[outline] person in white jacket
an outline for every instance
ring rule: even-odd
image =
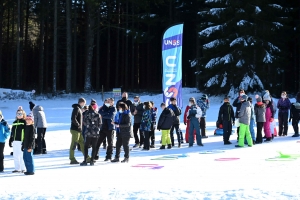
[[[45,138],[45,136],[47,125],[46,117],[44,111],[43,107],[39,105],[37,105],[33,108],[34,124],[35,128],[37,128],[37,146],[38,144],[37,151],[33,153],[36,155],[39,154],[47,154]]]
[[[202,141],[202,139],[200,133],[200,119],[202,115],[201,107],[197,106],[196,101],[194,97],[193,97],[189,99],[189,104],[190,108],[188,111],[187,116],[187,120],[191,121],[190,122],[189,137],[189,147],[192,147],[193,145],[193,133],[195,129],[196,131],[196,137],[197,145],[199,146],[203,146]]]

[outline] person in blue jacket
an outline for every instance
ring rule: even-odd
[[[0,173],[4,171],[4,149],[6,140],[9,138],[10,134],[10,129],[7,122],[4,119],[4,117],[1,110],[0,111]]]
[[[191,121],[190,122],[189,139],[189,147],[192,147],[193,145],[193,133],[195,129],[196,131],[196,137],[197,145],[199,146],[203,146],[202,141],[202,139],[200,133],[200,127],[199,125],[202,114],[201,108],[197,106],[196,101],[194,97],[193,97],[189,99],[189,104],[190,108],[188,111],[187,116],[187,120]]]
[[[103,141],[107,138],[107,146],[106,157],[104,161],[111,161],[112,156],[113,152],[113,144],[115,127],[114,122],[116,113],[117,113],[116,107],[114,105],[114,99],[112,98],[108,98],[106,103],[99,109],[99,114],[101,115],[102,119],[102,126],[100,132],[100,136],[98,140],[96,151],[98,155],[96,155],[94,160],[98,160],[99,156],[99,149]]]

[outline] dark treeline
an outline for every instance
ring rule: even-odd
[[[115,87],[121,87],[126,90],[135,92],[142,91],[161,91],[161,41],[163,32],[168,26],[180,22],[184,22],[183,55],[183,87],[195,87],[197,82],[200,89],[208,89],[206,83],[212,71],[205,72],[206,68],[202,67],[211,56],[206,53],[203,44],[208,43],[207,38],[203,38],[199,32],[208,27],[211,20],[202,15],[200,12],[213,6],[220,7],[224,5],[210,5],[208,0],[75,0],[0,0],[0,87],[29,90],[34,89],[40,93],[51,93],[55,94],[60,91],[71,92],[81,92],[100,91],[103,85],[106,91],[110,90]],[[281,60],[282,65],[278,69],[274,69],[274,73],[281,68],[285,72],[277,76],[277,82],[281,82],[280,89],[289,88],[294,91],[299,90],[299,12],[299,1],[290,1],[281,2],[287,7],[292,8],[288,14],[289,19],[284,26],[290,27],[277,39],[282,41],[285,51],[285,59]],[[233,82],[233,87],[239,87],[239,82]],[[197,63],[194,68],[190,66],[193,61]],[[194,73],[199,70],[203,71],[198,76]],[[220,4],[226,0],[217,0]],[[203,74],[208,74],[206,78]],[[225,93],[225,89],[220,91]],[[270,83],[275,81],[271,79]]]

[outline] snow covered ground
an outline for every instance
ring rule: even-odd
[[[65,97],[48,100],[32,100],[37,104],[44,106],[49,126],[46,134],[46,138],[48,154],[34,157],[36,169],[36,174],[32,176],[11,173],[14,169],[13,157],[9,155],[12,149],[7,144],[5,148],[5,173],[0,175],[0,199],[117,199],[273,199],[300,199],[300,176],[299,172],[300,158],[289,161],[266,161],[267,158],[272,158],[279,156],[278,151],[287,154],[300,154],[300,143],[296,143],[300,138],[292,138],[293,130],[290,124],[289,131],[289,137],[277,137],[272,143],[257,145],[240,149],[235,149],[236,135],[231,136],[232,145],[224,147],[221,136],[213,136],[218,110],[223,98],[217,97],[210,98],[211,106],[208,112],[207,122],[208,139],[203,139],[204,147],[187,148],[187,143],[180,149],[176,147],[170,150],[152,150],[145,152],[138,150],[131,151],[129,164],[116,164],[103,162],[105,154],[104,149],[100,150],[100,157],[95,166],[88,166],[84,167],[69,165],[69,148],[71,137],[69,130],[70,125],[71,105],[76,102],[79,96],[73,95],[66,95]],[[22,106],[28,113],[29,109],[28,100],[7,100],[1,102],[0,107],[7,121],[11,124],[14,119],[18,106]],[[153,100],[157,107],[162,102],[162,95],[141,95],[142,101]],[[199,97],[195,89],[184,89],[184,106],[188,101],[190,96]],[[101,95],[83,95],[89,103],[91,98],[95,98],[102,105]],[[159,148],[159,141],[161,133],[156,131],[156,147]],[[215,161],[219,158],[239,158],[232,161]],[[83,160],[82,152],[76,151],[76,157],[79,161]],[[169,156],[169,160],[151,160],[164,156]],[[144,164],[154,164],[156,169],[152,167],[140,167]],[[208,151],[215,151],[215,154],[199,154]],[[185,134],[185,128],[182,122],[181,127]],[[133,138],[130,145],[133,145]]]

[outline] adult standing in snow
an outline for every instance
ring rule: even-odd
[[[45,138],[45,135],[47,127],[47,123],[46,118],[43,107],[39,105],[37,105],[33,108],[34,124],[35,128],[37,128],[37,146],[38,144],[37,152],[34,152],[35,155],[42,154],[47,154]]]
[[[13,153],[15,169],[15,170],[11,172],[16,173],[23,173],[25,170],[25,166],[23,158],[23,153],[21,149],[23,140],[24,140],[24,131],[26,124],[26,120],[25,122],[26,117],[26,113],[25,112],[21,106],[20,105],[16,113],[16,120],[13,122],[12,127],[11,136],[9,142],[9,146],[12,147],[13,147]]]
[[[101,123],[101,118],[97,111],[97,106],[95,106],[95,104],[89,106],[88,110],[85,114],[84,118],[83,119],[83,124],[86,128],[85,127],[84,137],[85,135],[84,154],[84,161],[79,165],[84,166],[88,165],[87,164],[88,152],[89,145],[92,144],[92,153],[90,163],[91,166],[95,165],[94,164],[94,159],[96,154],[96,150],[97,142],[99,137],[99,133],[102,122]]]
[[[206,134],[206,112],[209,108],[210,107],[210,103],[207,95],[205,94],[203,94],[201,98],[197,100],[197,105],[201,108],[202,112],[202,115],[200,119],[200,124],[201,134],[202,138],[208,138],[208,136]]]
[[[135,140],[135,144],[133,147],[133,148],[140,147],[140,148],[143,146],[144,142],[144,134],[140,129],[140,128],[142,117],[144,110],[143,106],[144,104],[140,101],[140,97],[135,95],[133,104],[130,109],[131,113],[134,117],[134,121],[133,130]],[[139,139],[138,132],[139,131],[140,138]]]
[[[77,104],[74,104],[72,105],[73,109],[71,117],[71,125],[70,132],[72,136],[69,154],[70,164],[79,164],[74,155],[74,151],[76,148],[78,142],[80,145],[82,154],[84,155],[84,140],[82,135],[83,119],[82,109],[85,105],[86,104],[86,100],[83,98],[79,98]],[[89,158],[87,162],[89,162]]]
[[[149,136],[150,130],[151,132],[152,119],[151,106],[152,106],[150,102],[144,102],[144,111],[142,117],[141,124],[140,128],[142,132],[143,130],[144,136],[144,146],[142,150],[150,150]]]
[[[239,114],[238,114],[240,126],[239,131],[239,136],[238,145],[234,146],[237,147],[244,147],[244,142],[245,136],[249,147],[252,147],[253,143],[253,142],[249,128],[251,116],[251,106],[249,101],[246,100],[248,99],[247,95],[242,95],[240,98],[241,105]]]
[[[232,131],[232,126],[235,122],[235,120],[233,108],[230,103],[229,101],[229,97],[226,97],[225,96],[223,105],[220,107],[218,117],[218,122],[222,124],[223,126],[223,137],[224,145],[228,145],[233,144],[229,141]]]
[[[173,125],[170,131],[170,135],[172,144],[172,146],[176,145],[174,143],[174,128],[176,131],[178,143],[178,147],[180,148],[183,141],[182,133],[181,132],[179,127],[180,125],[180,118],[179,118],[181,114],[181,109],[177,106],[177,102],[176,98],[172,97],[170,99],[170,105],[167,107],[170,108],[174,112],[175,116],[174,115]]]
[[[1,110],[0,111],[0,172],[1,174],[4,170],[4,149],[6,140],[9,138],[10,134],[10,129],[7,123],[4,119],[4,117]]]
[[[129,109],[132,105],[132,101],[128,99],[128,93],[127,92],[123,92],[122,95],[122,99],[118,100],[116,106],[117,109],[119,105],[119,103],[121,103],[122,102],[126,104]]]
[[[164,150],[167,144],[169,146],[166,148],[170,149],[172,148],[171,143],[170,134],[170,130],[173,125],[173,120],[175,115],[171,109],[167,107],[166,107],[165,103],[161,103],[161,106],[162,112],[159,118],[157,128],[159,131],[162,130],[162,137],[161,135],[162,141],[162,146],[159,148]]]
[[[236,107],[235,116],[235,118],[238,118],[238,114],[239,114],[240,110],[242,104],[240,100],[241,98],[241,96],[245,95],[245,91],[242,89],[240,89],[239,92],[239,96],[235,99],[233,103],[233,107]],[[238,125],[237,130],[237,136],[238,134],[237,140],[239,140],[239,131],[240,127]],[[236,119],[238,120],[240,119]]]
[[[184,125],[186,125],[186,132],[185,137],[186,143],[189,143],[189,132],[190,122],[191,121],[187,120],[187,115],[190,108],[189,104],[188,106],[187,104],[184,114]],[[194,130],[193,136],[194,134],[193,141],[195,144],[196,136],[196,131]]]
[[[152,119],[151,130],[149,134],[150,142],[151,140],[150,147],[151,148],[155,148],[155,135],[156,125],[157,111],[157,107],[154,106],[154,102],[152,101],[150,101],[151,105],[151,115]]]
[[[254,107],[254,109],[256,120],[257,132],[256,139],[255,143],[257,144],[261,144],[263,142],[262,133],[262,129],[264,126],[265,121],[266,123],[266,105],[262,102],[262,98],[260,96],[256,96],[256,102],[257,102]]]
[[[290,114],[290,116],[289,123],[292,119],[292,124],[294,131],[294,135],[291,137],[298,137],[300,136],[299,133],[299,129],[298,125],[300,118],[300,92],[298,92],[296,96],[296,102],[291,105]]]
[[[129,151],[130,153],[129,146],[130,137],[131,139],[133,136],[131,129],[131,115],[130,111],[125,103],[121,102],[120,101],[118,109],[119,113],[118,121],[114,123],[119,129],[119,132],[117,136],[116,148],[116,152],[114,160],[111,161],[114,162],[119,162],[121,146],[123,146],[124,152],[125,152],[124,156],[124,160],[120,162],[123,163],[125,163],[129,161]]]
[[[197,106],[196,101],[194,97],[193,97],[189,99],[189,104],[190,108],[187,115],[187,119],[190,120],[189,138],[189,147],[192,147],[193,145],[193,133],[195,129],[196,131],[196,137],[197,145],[199,146],[203,146],[201,137],[200,132],[200,125],[199,125],[202,114],[201,108]]]
[[[97,160],[99,157],[99,148],[102,143],[106,138],[107,140],[107,146],[106,157],[104,161],[111,161],[112,156],[113,152],[113,144],[114,136],[115,126],[112,122],[114,121],[115,116],[117,112],[116,108],[114,105],[114,100],[113,98],[109,98],[105,104],[99,111],[100,116],[101,114],[102,120],[102,125],[98,142],[96,151],[98,155],[96,157]]]
[[[277,108],[279,109],[278,117],[279,125],[279,136],[287,136],[288,128],[288,123],[289,111],[291,107],[291,103],[288,97],[287,98],[287,94],[284,90],[281,94],[281,100],[280,98],[277,104]]]

